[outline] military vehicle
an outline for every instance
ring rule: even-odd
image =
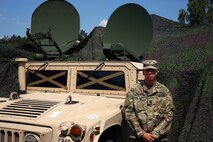
[[[139,5],[131,3],[123,5],[116,9],[110,17],[105,32],[103,42],[103,47],[104,53],[108,60],[104,61],[57,61],[51,60],[61,56],[68,56],[82,49],[90,35],[81,42],[77,41],[79,33],[79,16],[77,11],[71,4],[66,1],[58,0],[50,0],[41,4],[33,13],[32,18],[31,29],[28,29],[27,34],[28,38],[32,40],[38,52],[36,57],[37,61],[29,61],[25,58],[17,58],[18,68],[19,92],[12,92],[8,99],[1,100],[0,107],[0,142],[97,142],[122,142],[121,129],[122,114],[120,109],[124,102],[127,93],[133,84],[143,79],[142,72],[143,67],[142,62],[142,54],[147,48],[152,38],[152,24],[150,16],[144,8]]]

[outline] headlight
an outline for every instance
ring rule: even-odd
[[[29,134],[26,135],[24,141],[25,142],[40,142],[40,139],[37,135],[29,133]]]
[[[84,130],[83,130],[81,126],[80,128],[80,126],[76,124],[77,125],[73,125],[70,130],[70,134],[71,138],[75,141],[81,141],[83,139],[84,135]]]

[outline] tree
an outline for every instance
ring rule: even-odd
[[[187,5],[187,11],[183,10],[185,9],[180,9],[179,11],[179,15],[178,19],[180,23],[185,24],[185,22],[187,22],[192,25],[199,25],[204,24],[213,23],[213,0],[189,0],[189,3]]]
[[[205,23],[206,15],[206,1],[204,0],[189,0],[189,2],[187,6],[188,6],[188,10],[189,14],[188,19],[190,23],[190,24],[195,25],[200,25]]]
[[[83,41],[83,39],[87,37],[87,34],[85,30],[81,30],[79,35],[78,38],[79,41]]]
[[[212,25],[213,21],[213,0],[208,0],[207,7],[207,19],[208,23],[211,23]]]
[[[211,5],[208,10],[207,15],[208,23],[209,23],[213,24],[213,5]]]
[[[178,19],[181,24],[185,24],[187,20],[188,16],[187,10],[186,12],[184,9],[180,9],[179,11],[179,15]]]

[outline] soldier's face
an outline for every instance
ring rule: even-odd
[[[153,69],[146,69],[146,71],[145,69],[143,73],[145,77],[145,80],[154,81],[155,80],[158,73],[158,71]]]

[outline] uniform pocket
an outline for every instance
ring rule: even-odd
[[[153,107],[155,108],[153,108],[155,112],[157,112],[161,114],[164,113],[164,112],[166,108],[165,100],[164,102],[163,99],[161,99],[153,101]]]
[[[145,98],[141,98],[136,100],[135,99],[134,104],[136,112],[137,113],[138,112],[145,111],[147,107],[147,102],[146,104]]]

